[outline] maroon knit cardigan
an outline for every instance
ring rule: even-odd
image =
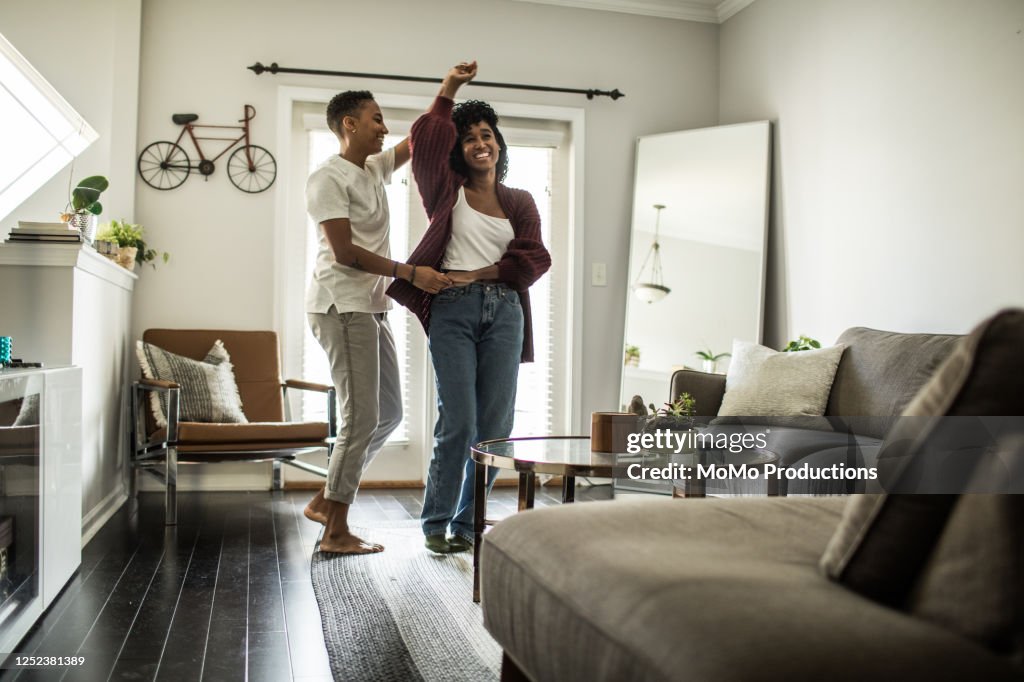
[[[451,169],[449,162],[450,153],[456,141],[457,131],[451,119],[453,100],[438,95],[429,111],[418,118],[412,127],[410,141],[412,168],[430,224],[419,244],[409,257],[408,263],[429,266],[439,270],[452,232],[452,214],[459,190],[468,180]],[[519,293],[524,317],[524,331],[521,362],[532,362],[534,358],[531,311],[528,288],[550,269],[550,255],[541,240],[540,217],[532,196],[526,191],[507,187],[497,182],[496,189],[499,204],[512,225],[514,236],[498,263],[498,279]],[[425,331],[429,329],[430,309],[433,296],[401,279],[395,279],[387,290],[388,295],[416,315]]]

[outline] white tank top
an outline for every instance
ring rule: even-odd
[[[452,234],[442,261],[442,268],[447,270],[471,271],[492,265],[498,262],[507,249],[509,243],[514,237],[514,232],[509,219],[494,217],[480,212],[472,208],[465,199],[464,190],[460,187],[452,215]]]

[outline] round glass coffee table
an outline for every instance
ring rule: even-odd
[[[574,503],[575,477],[580,476],[610,478],[621,474],[625,466],[619,460],[620,455],[591,452],[590,438],[581,436],[553,436],[547,437],[513,438],[484,441],[472,447],[472,458],[475,464],[474,535],[474,601],[479,601],[479,559],[482,539],[486,525],[493,525],[486,518],[486,504],[488,467],[517,471],[519,475],[518,496],[518,509],[522,511],[534,507],[536,474],[549,474],[563,477],[561,499],[563,503]]]

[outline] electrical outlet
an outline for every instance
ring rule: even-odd
[[[606,264],[602,262],[594,262],[592,265],[592,286],[600,286],[602,287],[607,286],[607,281]]]

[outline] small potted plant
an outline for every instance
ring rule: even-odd
[[[155,260],[160,254],[154,249],[148,248],[143,237],[144,228],[139,224],[130,224],[123,220],[113,220],[101,226],[97,236],[98,240],[112,242],[118,246],[118,253],[116,261],[120,265],[130,270],[134,270],[135,265],[149,263],[155,268]],[[169,253],[164,252],[161,259],[166,263],[169,259]]]
[[[696,352],[695,354],[702,359],[702,368],[705,373],[715,373],[717,369],[717,364],[718,360],[731,356],[731,353],[726,352],[715,354],[710,348]]]
[[[624,352],[624,365],[628,367],[638,367],[640,358],[640,350],[638,346],[626,344]]]
[[[795,340],[791,340],[786,347],[782,348],[782,352],[793,352],[813,350],[822,348],[820,342],[812,338],[802,335]]]
[[[108,188],[109,182],[105,177],[97,175],[85,178],[71,191],[69,201],[64,212],[61,216],[61,220],[73,228],[78,229],[85,241],[91,245],[96,227],[97,216],[102,212],[103,208],[99,200],[100,194]]]
[[[671,403],[665,403],[662,408],[656,408],[654,404],[650,405],[651,415],[648,419],[644,430],[651,431],[657,429],[665,429],[678,431],[687,430],[693,427],[695,414],[696,400],[690,393],[683,392]]]
[[[662,440],[656,442],[648,451],[657,454],[681,454],[692,453],[693,449],[683,439],[669,436],[667,438],[665,432],[673,432],[680,433],[690,431],[694,426],[696,403],[695,399],[691,394],[684,392],[677,397],[673,402],[664,404],[663,408],[657,408],[653,403],[649,404],[650,412],[642,430],[648,434],[661,435]]]

